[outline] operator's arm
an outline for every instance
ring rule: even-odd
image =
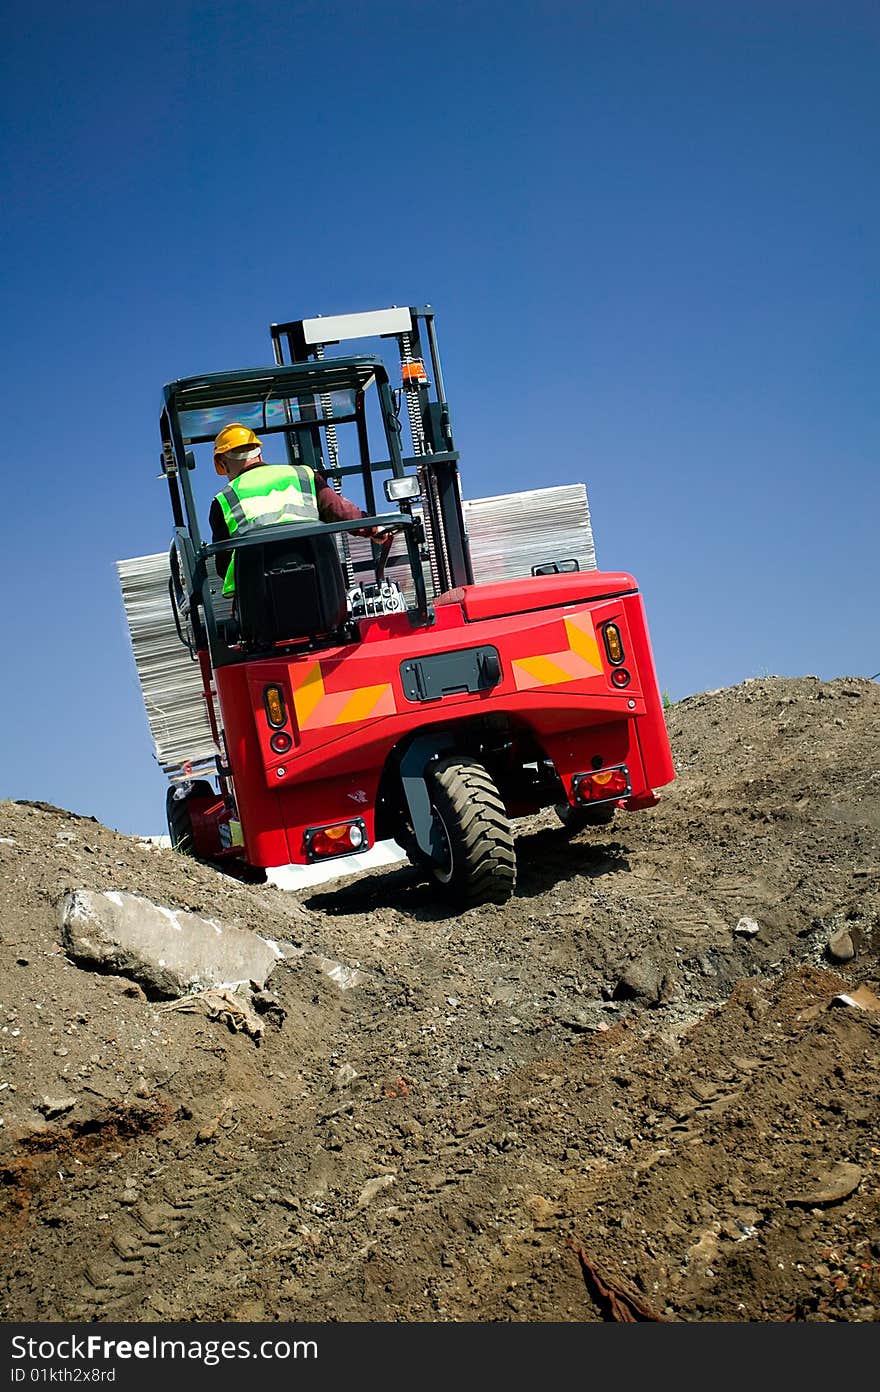
[[[361,509],[354,503],[335,491],[320,473],[315,473],[315,479],[318,509],[320,518],[323,522],[329,523],[354,520],[365,515]]]
[[[362,509],[341,494],[337,494],[322,474],[316,472],[315,479],[319,515],[321,520],[328,523],[353,520],[366,516]],[[374,538],[379,537],[379,529],[372,527],[360,530],[355,534]]]
[[[209,521],[213,542],[223,541],[229,539],[229,533],[227,523],[219,503],[216,498],[212,501],[209,513]],[[215,554],[216,571],[220,578],[224,580],[233,553],[229,551],[222,551]]]

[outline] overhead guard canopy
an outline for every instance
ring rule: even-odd
[[[212,440],[231,409],[239,409],[242,423],[265,428],[284,425],[285,417],[283,403],[302,398],[311,399],[318,408],[317,420],[321,418],[320,398],[332,398],[332,419],[339,421],[353,412],[356,396],[375,382],[388,383],[387,372],[380,358],[371,355],[323,361],[243,369],[234,373],[211,374],[175,380],[164,387],[164,401],[169,413],[176,415],[187,443],[202,443]]]

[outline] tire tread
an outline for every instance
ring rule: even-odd
[[[488,903],[504,903],[512,896],[516,882],[516,859],[512,829],[499,793],[488,771],[478,761],[462,756],[455,756],[440,761],[429,770],[428,779],[432,800],[443,820],[452,841],[453,877],[446,887],[466,908]]]

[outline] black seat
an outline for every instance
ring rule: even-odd
[[[322,635],[340,628],[347,616],[347,591],[339,555],[332,535],[317,535],[297,539],[293,537],[238,549],[235,556],[236,586],[236,606],[242,641],[249,647],[268,647],[277,642]]]

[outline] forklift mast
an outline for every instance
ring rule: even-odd
[[[426,543],[435,595],[475,582],[462,509],[458,463],[460,456],[454,445],[449,409],[446,399],[432,309],[428,307],[395,307],[377,311],[313,318],[270,325],[276,365],[324,361],[324,348],[357,338],[376,337],[395,339],[401,366],[401,395],[405,398],[414,455],[403,457],[403,465],[414,467],[419,481]],[[337,492],[342,485],[337,469],[335,433],[331,425],[326,432],[329,471]],[[427,340],[433,382],[428,378],[422,336]]]

